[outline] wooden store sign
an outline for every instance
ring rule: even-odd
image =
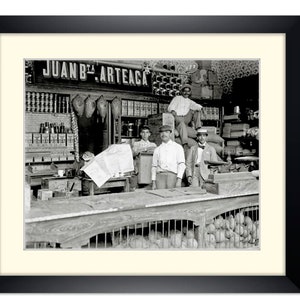
[[[143,71],[138,69],[102,64],[96,64],[81,62],[62,61],[54,60],[49,60],[45,61],[35,61],[37,81],[54,80],[74,82],[87,82],[100,85],[113,85],[123,87],[149,88],[151,84],[150,76]]]

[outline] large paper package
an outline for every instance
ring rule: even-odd
[[[106,181],[112,177],[117,174],[133,171],[134,169],[132,152],[129,144],[114,144],[107,149],[96,156],[84,166],[80,169],[83,171],[93,180],[98,187],[101,187]]]

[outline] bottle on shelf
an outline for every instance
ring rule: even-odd
[[[53,123],[50,123],[50,133],[54,133],[54,128]]]
[[[43,122],[42,124],[41,122],[40,127],[39,133],[44,133],[45,131],[45,127]]]
[[[128,121],[128,136],[131,137],[133,136],[133,129],[134,123],[129,123]]]
[[[61,123],[59,131],[59,133],[65,133],[65,128],[64,123]]]
[[[121,124],[123,125],[121,125],[122,131],[121,129],[122,134],[120,134],[124,136],[127,135],[128,126],[127,125],[123,120]]]
[[[49,122],[45,122],[44,133],[50,133],[50,131]]]

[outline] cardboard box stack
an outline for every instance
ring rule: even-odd
[[[222,136],[225,139],[229,139],[226,141],[226,145],[224,151],[225,154],[236,155],[236,156],[249,154],[250,150],[248,149],[243,149],[243,148],[239,139],[247,135],[247,131],[250,127],[248,123],[244,123],[240,122],[239,115],[237,114],[231,114],[233,115],[228,115],[224,116],[224,121],[225,121],[223,129]]]
[[[198,65],[198,69],[194,71],[191,75],[192,97],[198,99],[221,99],[222,97],[223,91],[222,87],[218,83],[218,78],[217,73],[212,70],[210,61],[197,61]]]

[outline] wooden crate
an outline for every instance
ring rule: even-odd
[[[66,191],[67,188],[70,187],[75,183],[73,189],[73,190],[77,191],[81,191],[81,180],[80,180],[77,178],[71,178],[61,177],[63,178],[56,177],[53,177],[49,178],[42,178],[41,183],[42,190],[43,189],[48,189],[52,191]]]
[[[170,113],[161,113],[163,114],[158,114],[149,116],[148,119],[148,125],[150,128],[152,135],[150,138],[158,145],[162,144],[161,143],[159,128],[163,125],[167,125],[171,126],[172,130],[172,132],[171,139],[174,140],[174,134],[175,124],[173,115]]]
[[[231,173],[211,174],[208,176],[208,180],[206,180],[205,185],[206,190],[210,193],[215,194],[224,195],[237,193],[241,193],[254,192],[259,190],[259,181],[249,172],[237,172],[235,173]]]

